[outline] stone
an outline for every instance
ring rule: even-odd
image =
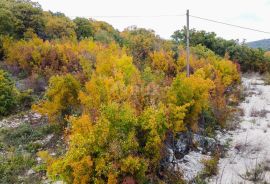
[[[40,119],[41,117],[41,115],[37,113],[34,113],[33,116],[34,119]]]
[[[31,175],[36,173],[35,172],[33,169],[29,169],[31,170],[28,170],[27,175]]]
[[[172,149],[168,148],[167,149],[167,161],[171,163],[172,161],[173,163],[174,157],[174,153]]]
[[[205,159],[209,159],[210,157],[199,153],[194,151],[191,151],[180,160],[179,160],[175,169],[179,171],[182,171],[183,176],[186,181],[191,181],[203,170],[204,166],[201,160]]]
[[[54,184],[64,184],[64,181],[56,181],[54,182],[52,183]]]
[[[198,148],[201,148],[202,153],[207,154],[209,152],[214,152],[217,148],[217,143],[215,139],[208,137],[203,136],[198,134],[194,134],[193,139],[194,144],[197,145]]]
[[[189,152],[191,144],[189,143],[191,143],[190,138],[190,133],[188,132],[184,132],[186,133],[181,133],[177,135],[177,139],[174,144],[174,149],[175,157],[178,159],[180,159],[184,157],[184,155],[185,155]]]
[[[41,163],[42,159],[39,157],[38,157],[35,159],[39,162],[37,163]]]

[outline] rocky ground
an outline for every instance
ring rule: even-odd
[[[230,124],[231,130],[217,130],[214,138],[207,137],[196,134],[187,134],[187,133],[179,135],[178,138],[168,145],[168,155],[166,163],[175,170],[181,171],[185,180],[191,183],[201,183],[195,180],[204,171],[205,167],[202,160],[208,160],[213,159],[213,154],[214,150],[222,148],[221,158],[219,160],[217,171],[218,174],[214,177],[208,178],[204,183],[228,184],[251,183],[270,183],[270,86],[265,84],[261,77],[263,77],[256,74],[253,74],[242,78],[244,89],[245,100],[239,104],[238,109],[237,117],[234,117]],[[192,145],[196,144],[196,147],[192,147]]]
[[[208,160],[212,158],[210,155],[217,149],[218,145],[218,141],[212,138],[203,136],[198,134],[193,134],[189,132],[185,133],[178,134],[176,139],[172,142],[167,144],[167,153],[168,157],[166,159],[165,164],[169,166],[172,170],[179,171],[183,174],[183,178],[187,181],[192,181],[199,174],[203,171],[204,167],[202,160]]]

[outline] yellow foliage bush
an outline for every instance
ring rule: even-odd
[[[204,79],[202,75],[196,74],[192,75],[189,77],[187,77],[183,74],[179,74],[174,80],[170,89],[168,93],[168,96],[170,103],[174,104],[177,106],[186,106],[188,107],[188,111],[186,113],[185,118],[185,122],[188,127],[193,129],[194,130],[198,129],[197,128],[197,124],[198,120],[200,114],[204,108],[208,108],[209,104],[210,93],[214,88],[215,86],[213,82],[209,79]]]
[[[69,115],[76,110],[79,106],[78,94],[80,89],[80,84],[75,77],[74,77],[70,74],[68,74],[64,76],[54,76],[50,79],[48,88],[45,95],[46,100],[42,100],[39,104],[33,105],[33,110],[34,110],[40,113],[48,116],[51,122],[62,122],[66,115]]]
[[[182,131],[190,130],[197,131],[200,116],[206,111],[210,109],[220,122],[225,121],[227,109],[225,92],[240,80],[236,65],[230,61],[221,59],[209,53],[202,52],[199,58],[193,54],[191,61],[192,74],[188,78],[183,72],[185,56],[181,54],[177,62],[173,59],[171,52],[162,50],[160,51],[150,52],[150,65],[141,72],[134,66],[132,57],[127,55],[125,49],[121,48],[114,43],[106,46],[83,40],[77,44],[69,44],[58,48],[64,50],[70,47],[80,53],[83,49],[92,57],[85,55],[81,63],[86,71],[87,82],[80,84],[71,75],[57,76],[52,78],[44,100],[33,108],[38,111],[49,116],[52,120],[57,121],[65,115],[71,115],[66,119],[70,124],[68,131],[68,150],[61,156],[52,158],[46,155],[48,175],[54,179],[61,179],[69,183],[119,183],[128,178],[139,183],[150,181],[149,174],[158,172],[166,137],[171,132],[175,134]],[[66,63],[71,61],[73,56],[68,54],[65,58]],[[156,76],[163,73],[165,77]],[[90,60],[95,62],[89,66]]]
[[[163,51],[155,51],[152,53],[150,55],[152,63],[152,65],[156,70],[163,71],[165,73],[170,74],[171,71],[172,73],[174,69],[175,71],[176,66],[173,58],[173,54],[172,52],[168,52],[161,50]]]

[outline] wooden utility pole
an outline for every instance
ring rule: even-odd
[[[191,76],[190,75],[190,70],[189,57],[190,53],[189,42],[189,10],[187,10],[186,15],[187,20],[186,35],[186,56],[187,72],[187,77]]]

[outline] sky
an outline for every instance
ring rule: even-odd
[[[129,26],[134,26],[152,29],[163,38],[169,39],[173,32],[182,28],[186,23],[186,16],[163,16],[159,17],[158,15],[181,15],[185,14],[187,9],[189,9],[191,15],[198,16],[205,18],[212,19],[228,23],[265,31],[270,33],[270,0],[184,0],[101,0],[33,0],[40,3],[44,10],[50,10],[54,12],[60,12],[64,13],[71,18],[80,17],[91,18],[108,22],[120,31]],[[219,36],[226,39],[236,39],[250,41],[270,38],[270,34],[260,33],[227,26],[200,20],[194,18],[190,18],[190,28],[194,28],[198,30],[214,31]],[[124,17],[119,18],[113,17],[99,17],[102,16],[147,16],[145,17]]]

